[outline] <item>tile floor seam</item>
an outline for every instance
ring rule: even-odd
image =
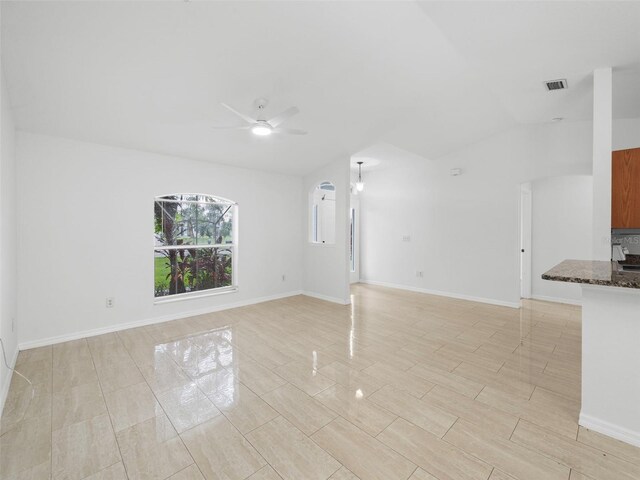
[[[443,441],[444,439],[444,438],[455,425],[461,417],[457,416],[456,420],[453,423],[441,437],[438,438],[441,438]]]
[[[340,466],[327,477],[328,478],[336,472],[342,468],[343,464],[332,455],[314,441],[311,437],[307,435],[292,424],[291,425],[295,428],[303,435],[307,438],[319,448],[327,455],[338,463]],[[250,439],[243,435],[244,438],[265,461],[280,477],[284,478],[279,472],[277,468],[269,462],[253,443],[252,443]],[[278,418],[282,418],[289,423],[291,423],[284,416],[280,415],[279,416],[260,426],[253,429],[256,430],[267,424],[272,422]],[[248,478],[254,474],[252,474],[245,478]]]
[[[377,435],[373,436],[347,420],[346,421],[359,430],[364,434],[376,440],[395,453],[403,458],[410,463],[417,467],[414,471],[418,468],[422,468],[421,467],[397,450],[380,439],[378,437],[394,423],[397,419],[388,425],[380,432]]]
[[[204,478],[205,478],[202,472],[196,462],[194,461],[195,462],[178,471],[164,478],[163,480],[165,480],[169,479],[174,476],[179,474],[180,473],[185,471],[191,467],[195,465],[198,470],[203,477]]]
[[[107,413],[116,445],[118,449],[118,454],[123,465],[127,479],[129,479],[129,476],[120,445],[118,441],[113,423],[113,418],[109,410],[104,393],[101,382],[98,376],[98,383],[101,393],[102,399],[105,405],[105,409]],[[95,362],[93,356],[87,342],[92,362],[95,370]],[[53,471],[52,474],[53,477]]]
[[[443,437],[440,439],[445,442],[450,446],[462,452],[466,455],[471,457],[480,462],[494,469],[498,468],[494,464],[487,460],[480,457],[474,453],[468,451],[462,448]],[[499,437],[494,437],[499,440],[504,440]],[[468,422],[471,423],[473,422]],[[508,441],[510,440],[505,440]]]
[[[430,472],[426,469],[417,464],[412,460],[407,457],[407,456],[400,452],[392,446],[388,444],[378,437],[382,435],[395,421],[394,421],[383,430],[374,437],[378,441],[399,455],[412,464],[416,465],[417,468],[413,471],[415,472],[419,467],[426,471],[431,475],[436,476]],[[444,441],[444,438],[437,437],[429,432],[424,432],[435,437],[436,439]],[[446,443],[452,446],[458,450],[464,451],[448,442]],[[418,427],[412,423],[408,421],[407,422],[414,426]],[[466,451],[465,454],[470,455]],[[365,431],[364,433],[368,435]]]
[[[196,463],[191,453],[184,443],[183,439],[179,434],[176,428],[168,414],[165,409],[160,402],[156,393],[151,387],[146,378],[140,371],[138,366],[132,359],[132,362],[141,374],[144,381],[139,383],[145,383],[147,387],[150,391],[153,396],[156,403],[159,406],[167,420],[169,422],[176,432],[176,436],[179,438],[182,445],[194,464]],[[123,457],[121,448],[120,443],[116,434],[112,419],[110,412],[109,414],[110,420],[112,424],[112,428],[114,431],[114,435],[120,456],[121,456],[121,460],[123,464],[127,478],[129,478],[129,475],[127,467]],[[129,426],[121,431],[127,430],[143,422],[149,420],[147,419]],[[121,390],[129,387],[125,386],[117,390]],[[153,418],[157,418],[159,416],[156,414]],[[190,465],[184,468],[187,469]],[[103,399],[104,397],[104,391],[103,393]],[[178,365],[179,369],[181,367]],[[166,478],[168,478],[172,475],[168,475],[170,476]],[[105,403],[106,405],[106,398]]]
[[[272,466],[268,461],[260,452],[240,430],[225,416],[226,420],[228,421],[232,428],[234,428],[240,436],[244,438],[260,456],[265,462],[267,464],[271,466],[275,471],[275,467]],[[260,426],[266,425],[266,424],[271,422],[277,418],[282,416],[278,414],[278,417],[276,417],[270,420],[262,425]],[[223,414],[225,413],[221,411]],[[254,474],[249,475],[250,476]]]
[[[603,452],[608,456],[614,457],[615,459],[623,461],[640,467],[640,457],[635,461],[624,458],[609,451],[599,449],[576,438],[576,442],[583,446],[588,447],[594,448]],[[576,437],[579,437],[579,428],[577,433]],[[544,428],[543,426],[537,425],[539,427]]]
[[[583,475],[590,476],[588,473],[585,473],[569,465],[562,460],[535,448],[531,446],[511,440],[515,444],[537,453],[548,458],[557,463],[566,466],[571,470],[575,470]],[[624,464],[628,464],[632,466],[637,466],[640,470],[640,466],[632,462],[617,457],[608,453],[608,452],[592,446],[581,444],[588,450],[592,450],[596,453],[604,455],[605,457],[612,456],[615,460]],[[564,440],[568,440],[564,437],[550,430],[546,427],[538,425],[523,418],[523,421],[531,424]],[[581,443],[580,441],[575,443]]]
[[[523,419],[519,416],[518,415],[518,420],[511,433],[508,440],[511,441],[511,439],[520,422]]]
[[[309,434],[303,433],[308,436],[306,437],[310,437],[340,415],[331,409],[323,404],[313,396],[310,396],[292,384],[288,383],[277,388],[284,387],[288,385],[294,388],[303,394],[308,396],[312,399],[318,402],[320,405],[336,415],[336,416],[329,420],[328,422],[317,428]],[[293,424],[288,418],[275,407],[267,402],[269,401],[262,399],[267,403],[283,417],[288,421]],[[271,393],[270,391],[266,393]],[[278,389],[276,388],[274,391]]]
[[[569,465],[562,461],[540,450],[538,450],[530,446],[523,443],[519,443],[511,439],[509,439],[510,442],[518,446],[535,453],[548,459],[549,460],[567,468],[569,471],[569,475],[573,468]],[[525,421],[527,420],[522,420]],[[543,427],[538,427],[541,428]]]
[[[92,476],[100,473],[110,468],[119,463],[123,463],[123,467],[124,465],[124,464],[121,459],[120,461],[117,461],[112,464],[105,467],[98,471],[83,477],[79,480],[86,480],[86,479],[91,477]],[[126,471],[125,469],[125,473],[126,475]]]

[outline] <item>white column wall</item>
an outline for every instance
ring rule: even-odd
[[[302,204],[303,213],[302,217],[304,234],[304,256],[303,293],[340,304],[350,304],[348,235],[349,227],[349,159],[345,158],[333,162],[326,166],[319,169],[304,177],[303,181]],[[318,244],[310,242],[311,222],[311,196],[316,186],[325,181],[329,181],[335,185],[335,244]]]
[[[4,77],[0,71],[1,81],[0,105],[1,109],[0,128],[0,274],[0,336],[4,344],[6,359],[12,366],[15,361],[18,351],[17,344],[18,326],[16,293],[17,275],[18,271],[16,250],[17,246],[16,223],[16,184],[15,133],[11,110],[8,99]],[[0,358],[0,414],[11,382],[11,371],[4,366],[4,361]]]
[[[579,423],[584,427],[640,447],[640,348],[640,322],[637,315],[640,310],[640,290],[625,288],[618,288],[583,285],[582,338],[582,402]]]
[[[611,163],[612,141],[612,68],[602,68],[594,71],[593,125],[593,245],[592,260],[611,260]]]

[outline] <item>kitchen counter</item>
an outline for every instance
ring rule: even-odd
[[[618,262],[597,261],[565,260],[544,274],[543,279],[581,284],[582,296],[582,391],[579,424],[589,429],[628,443],[640,447],[640,320],[640,273],[636,271],[619,271]],[[631,265],[636,259],[628,258]]]
[[[640,289],[640,272],[636,271],[624,271],[620,270],[616,262],[600,261],[574,260],[565,260],[542,275],[543,279],[548,280],[575,283],[617,287]]]

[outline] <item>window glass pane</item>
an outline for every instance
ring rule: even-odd
[[[171,235],[168,239],[166,234],[165,229],[172,231],[171,223],[175,220],[176,213],[174,209],[176,208],[177,204],[163,202],[156,200],[154,207],[154,223],[155,227],[154,231],[155,245],[158,246],[168,245],[171,241]]]
[[[335,186],[329,182],[323,182],[315,186],[310,197],[311,207],[311,242],[315,243],[330,244],[335,244],[336,213],[336,195]]]
[[[349,243],[350,259],[350,271],[355,273],[355,209],[351,208],[350,213],[350,239]]]
[[[232,285],[232,253],[231,249],[225,248],[205,248],[196,250],[196,256],[193,286],[194,291],[198,291],[216,288],[227,287]]]
[[[231,286],[233,285],[233,274],[232,247],[215,247],[210,248],[156,249],[154,253],[155,271],[155,297],[193,292]]]
[[[233,234],[232,229],[233,221],[233,205],[215,204],[200,204],[198,223],[199,227],[198,232],[198,245],[217,244],[229,244],[233,242]]]
[[[196,244],[197,218],[197,203],[181,202],[177,196],[166,200],[156,200],[154,209],[155,231],[155,240],[156,246],[163,245],[191,245]]]
[[[202,245],[229,244],[233,243],[233,222],[234,204],[223,204],[201,203],[180,200],[178,196],[170,198],[164,196],[162,200],[156,200],[154,209],[155,221],[155,246],[176,245]]]

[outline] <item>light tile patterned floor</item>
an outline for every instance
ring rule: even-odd
[[[0,479],[118,480],[123,479],[223,480],[293,479],[530,480],[640,480],[640,450],[577,426],[580,399],[580,308],[530,300],[519,310],[358,284],[353,287],[353,306],[345,307],[302,296],[20,352],[17,368],[35,382],[34,396],[21,379],[14,376],[1,424]]]

